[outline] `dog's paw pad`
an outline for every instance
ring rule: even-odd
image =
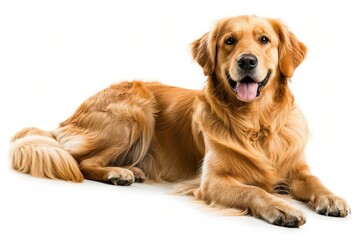
[[[110,184],[122,186],[128,186],[132,184],[134,182],[130,180],[126,180],[115,177],[112,177],[108,179],[108,181]]]
[[[137,183],[141,183],[145,182],[145,178],[141,177],[135,176],[135,182]]]
[[[327,211],[326,209],[321,209],[316,212],[321,215],[326,215]]]
[[[278,226],[280,226],[292,228],[297,228],[304,224],[305,224],[306,220],[304,218],[290,217],[288,215],[288,217],[284,219],[284,217],[280,217],[276,219],[276,220],[271,223]]]
[[[328,216],[339,217],[340,217],[340,211],[336,211],[334,212],[330,212],[329,211]]]

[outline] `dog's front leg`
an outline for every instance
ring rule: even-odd
[[[248,210],[251,214],[268,222],[277,225],[288,227],[299,227],[305,223],[305,218],[301,211],[294,208],[284,201],[278,198],[257,186],[247,184],[242,180],[241,175],[236,173],[236,169],[232,169],[232,167],[229,163],[238,161],[240,159],[229,159],[232,155],[224,152],[218,152],[213,149],[205,155],[200,187],[195,193],[195,197],[205,201],[209,204],[211,204],[227,208],[235,208],[243,210]]]
[[[324,215],[338,217],[345,217],[350,213],[350,209],[348,205],[345,200],[337,196],[330,191],[323,185],[319,179],[311,174],[308,167],[304,161],[295,166],[290,176],[290,193],[294,198],[308,203],[309,207],[318,213]]]

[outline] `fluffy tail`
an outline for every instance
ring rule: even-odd
[[[10,158],[12,163],[12,167],[17,171],[30,174],[36,177],[40,177],[54,179],[59,179],[76,182],[82,182],[84,178],[75,159],[71,155],[71,154],[62,148],[62,147],[54,138],[50,133],[36,128],[28,128],[19,132],[12,138],[10,148]]]

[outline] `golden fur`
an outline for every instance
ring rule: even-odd
[[[192,44],[193,57],[202,67],[208,79],[205,88],[200,91],[190,90],[153,83],[147,83],[138,81],[115,84],[86,100],[73,115],[53,131],[48,132],[33,128],[27,128],[16,134],[12,141],[10,153],[13,167],[17,170],[40,177],[54,178],[80,182],[85,178],[117,185],[127,185],[145,180],[183,182],[181,191],[207,203],[225,208],[244,210],[273,224],[290,227],[298,227],[306,222],[301,212],[271,193],[288,193],[296,199],[309,203],[310,207],[321,214],[345,217],[350,211],[346,202],[332,193],[311,173],[304,159],[304,150],[308,137],[308,129],[304,117],[294,102],[293,96],[288,87],[288,82],[297,67],[306,57],[306,47],[278,20],[261,18],[253,16],[240,16],[219,21],[213,29]],[[252,57],[241,63],[243,56]]]

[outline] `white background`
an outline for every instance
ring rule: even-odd
[[[1,1],[0,6],[0,160],[0,239],[225,239],[266,238],[311,239],[315,236],[328,239],[358,239],[359,213],[359,132],[360,42],[358,8],[355,1],[224,1],[180,1],[172,3],[155,1]],[[293,203],[307,214],[307,223],[299,229],[289,229],[276,227],[251,217],[231,217],[218,214],[186,197],[171,195],[171,188],[167,186],[135,184],[129,187],[117,187],[90,181],[79,184],[34,178],[11,170],[7,152],[11,136],[23,127],[34,126],[47,130],[55,129],[57,124],[70,116],[80,103],[93,94],[113,83],[123,80],[139,79],[160,81],[167,84],[196,89],[203,88],[205,79],[200,68],[191,58],[189,44],[211,28],[216,19],[245,14],[251,14],[282,19],[309,48],[307,59],[296,71],[291,86],[298,104],[306,115],[313,135],[307,149],[307,159],[313,171],[331,190],[347,199],[353,212],[348,218],[342,219],[319,216],[300,203]]]

